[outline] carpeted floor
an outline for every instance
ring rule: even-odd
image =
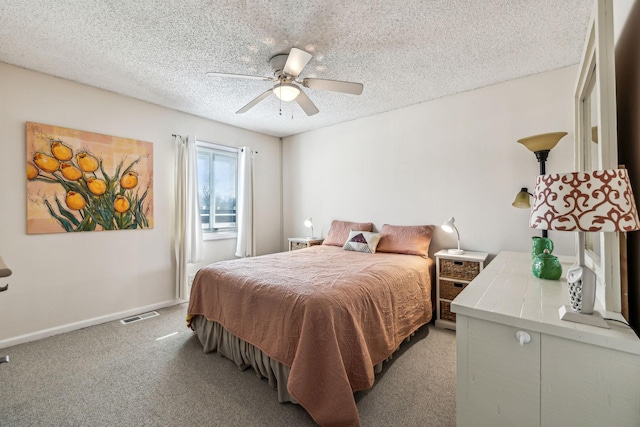
[[[196,335],[185,324],[186,304],[158,310],[160,316],[125,325],[116,321],[0,350],[0,356],[10,354],[10,363],[0,365],[0,426],[216,426],[312,426],[316,424],[300,405],[278,403],[276,391],[250,369],[241,372],[232,362],[213,354],[204,354]],[[373,388],[355,395],[363,426],[455,426],[455,332],[436,328],[431,324],[420,329],[409,343],[405,343],[379,376]]]

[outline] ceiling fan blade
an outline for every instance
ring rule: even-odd
[[[208,75],[206,76],[223,77],[239,78],[248,79],[252,79],[266,81],[275,81],[275,79],[271,77],[261,76],[248,75],[228,73],[210,72],[208,72],[204,74]]]
[[[291,76],[296,77],[300,74],[304,67],[305,67],[312,57],[312,55],[305,51],[296,48],[292,48],[289,54],[283,70],[284,73]]]
[[[302,82],[303,86],[313,89],[332,91],[356,95],[360,95],[363,90],[363,84],[350,82],[331,80],[312,78],[305,78]]]
[[[269,89],[263,93],[236,112],[236,114],[240,114],[244,113],[253,107],[272,93],[272,89]]]
[[[311,116],[316,114],[320,111],[318,109],[308,96],[301,90],[299,94],[295,100],[307,115],[307,116]]]

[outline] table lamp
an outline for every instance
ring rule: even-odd
[[[445,232],[450,233],[456,232],[457,238],[457,249],[448,249],[448,253],[459,255],[464,254],[464,250],[460,249],[460,242],[459,233],[457,228],[454,223],[455,223],[455,218],[451,216],[448,220],[443,223],[441,227]]]
[[[7,266],[1,256],[0,257],[0,277],[7,277],[11,275],[12,273],[11,269]],[[2,292],[8,290],[8,285],[4,286],[0,286],[0,292]]]
[[[0,277],[7,277],[11,275],[12,273],[11,269],[7,266],[1,256],[0,257]],[[8,363],[9,361],[9,355],[0,357],[0,363]],[[4,286],[0,286],[0,292],[3,292],[8,290],[8,284]]]
[[[613,169],[588,172],[575,172],[564,174],[551,174],[537,176],[530,219],[530,228],[578,232],[578,251],[577,264],[567,271],[570,306],[560,307],[560,319],[609,328],[600,313],[593,311],[596,294],[596,275],[584,263],[585,232],[625,232],[639,230],[640,223],[627,171],[623,169]]]
[[[313,229],[313,224],[311,216],[310,218],[307,218],[304,222],[305,227],[310,228],[311,228],[311,234],[310,238],[313,238],[314,234]]]

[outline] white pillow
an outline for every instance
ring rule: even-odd
[[[376,248],[381,237],[381,233],[367,232],[365,231],[351,230],[347,240],[343,247],[345,250],[369,253],[376,253]]]

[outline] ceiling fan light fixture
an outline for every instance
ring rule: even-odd
[[[300,93],[300,89],[295,85],[291,83],[279,83],[274,86],[273,92],[279,99],[283,101],[288,102],[292,101],[296,99]]]
[[[304,78],[300,82],[297,78],[313,56],[309,53],[298,48],[292,48],[288,54],[278,54],[272,57],[269,61],[274,77],[270,77],[218,72],[207,72],[207,75],[214,76],[247,79],[254,79],[274,82],[275,86],[268,88],[261,94],[239,109],[235,114],[244,114],[273,93],[279,100],[287,102],[295,101],[307,116],[312,116],[320,112],[317,107],[305,92],[301,90],[300,85],[315,90],[322,90],[357,95],[363,94],[363,84],[361,83],[322,79],[312,77]],[[282,108],[279,113],[282,114]]]

